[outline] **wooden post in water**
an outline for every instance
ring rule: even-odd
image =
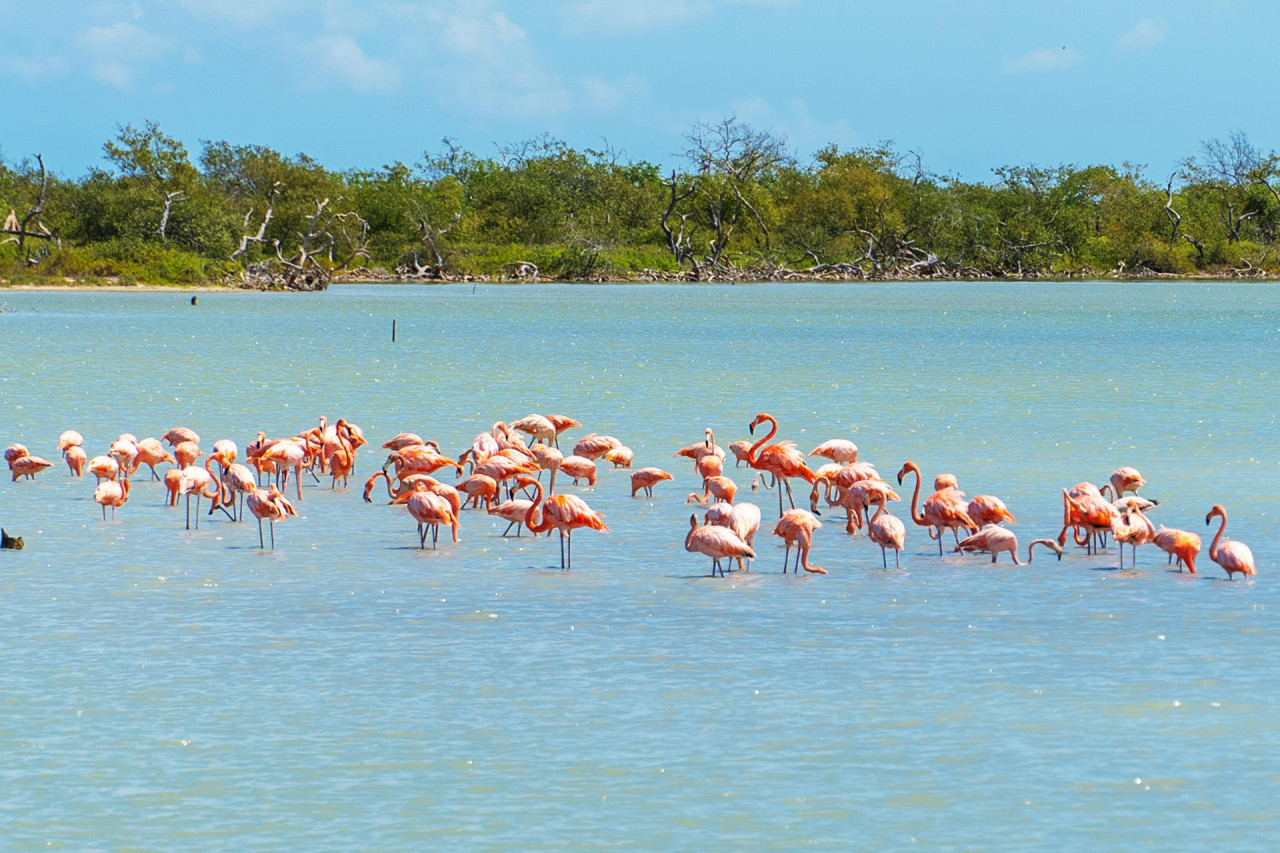
[[[392,334],[391,339],[393,343],[396,342],[396,320],[393,319]]]

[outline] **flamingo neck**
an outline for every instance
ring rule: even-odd
[[[1218,559],[1218,551],[1221,540],[1224,534],[1227,519],[1225,511],[1219,514],[1221,521],[1220,527],[1211,543],[1210,550],[1210,558],[1216,562]]]
[[[778,427],[776,419],[773,416],[765,414],[764,419],[771,423],[771,428],[767,435],[766,435],[756,442],[749,448],[747,456],[748,464],[755,468],[757,460],[758,450],[770,440],[776,434]]]
[[[919,495],[921,488],[921,475],[919,469],[913,464],[907,470],[915,475],[917,479],[913,492],[911,507],[911,516],[913,521],[918,525],[926,525],[927,522],[922,512],[917,509]]]

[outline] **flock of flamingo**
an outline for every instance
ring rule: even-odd
[[[572,567],[572,531],[582,528],[608,532],[604,518],[576,494],[555,493],[557,475],[594,487],[599,459],[629,470],[635,454],[615,437],[592,433],[577,441],[569,457],[559,451],[559,435],[582,424],[566,416],[533,414],[480,433],[457,459],[442,453],[438,443],[406,431],[383,443],[389,457],[363,485],[367,502],[382,479],[391,503],[404,505],[417,526],[418,547],[437,546],[441,526],[447,526],[456,544],[463,509],[481,509],[509,523],[501,536],[526,528],[534,535],[554,529],[560,532],[561,569]],[[357,451],[368,444],[359,427],[341,418],[331,425],[322,416],[317,427],[290,437],[267,439],[262,431],[245,448],[245,465],[233,440],[217,440],[206,456],[193,430],[176,426],[158,439],[122,434],[104,454],[88,458],[81,433],[68,429],[57,445],[72,475],[80,478],[86,469],[98,479],[92,500],[114,516],[130,497],[130,478],[145,465],[166,490],[167,506],[185,498],[187,528],[192,527],[191,497],[197,498],[193,526],[200,527],[200,498],[209,500],[208,514],[220,511],[233,521],[243,520],[245,506],[258,521],[260,548],[267,548],[262,523],[267,521],[274,550],[274,524],[297,514],[286,493],[291,475],[297,500],[301,500],[303,472],[346,485],[355,468]],[[1158,503],[1137,495],[1146,481],[1133,467],[1118,468],[1101,488],[1085,481],[1063,491],[1063,526],[1056,539],[1038,538],[1028,544],[1025,563],[1019,560],[1018,538],[1007,526],[1016,520],[1001,498],[983,494],[967,501],[953,474],[937,475],[931,495],[920,501],[922,474],[910,460],[896,473],[899,487],[910,474],[915,476],[909,518],[943,548],[944,531],[952,531],[956,553],[989,552],[992,564],[1006,551],[1015,565],[1029,564],[1038,545],[1060,557],[1069,537],[1092,555],[1114,537],[1124,569],[1124,550],[1152,543],[1192,574],[1202,542],[1194,532],[1155,526],[1145,514]],[[827,574],[808,560],[822,502],[845,513],[845,531],[853,536],[865,528],[869,540],[881,548],[884,569],[891,549],[898,569],[908,529],[886,506],[902,499],[869,462],[859,461],[857,445],[843,438],[823,442],[807,455],[829,460],[814,470],[792,441],[772,442],[779,428],[774,416],[762,412],[749,425],[749,433],[768,423],[768,432],[755,441],[735,441],[728,446],[737,467],[745,464],[756,472],[751,488],[776,490],[779,516],[772,531],[787,545],[782,569]],[[692,513],[683,547],[712,559],[711,575],[749,570],[762,512],[755,504],[736,500],[739,486],[725,472],[726,453],[708,427],[702,441],[679,449],[674,456],[692,458],[703,491],[688,494],[685,504],[706,504],[702,520]],[[1252,552],[1244,543],[1223,539],[1228,514],[1217,504],[1206,515],[1206,524],[1221,519],[1208,554],[1230,577],[1257,574]],[[32,478],[54,464],[13,443],[3,452],[14,480]],[[641,467],[630,473],[631,496],[653,496],[653,487],[674,477],[659,467]],[[809,510],[796,507],[790,481],[797,478],[810,485]],[[453,486],[432,476],[451,469],[460,479]],[[545,494],[540,480],[543,470],[550,474]],[[155,466],[172,465],[162,476]]]

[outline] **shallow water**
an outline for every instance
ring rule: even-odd
[[[181,423],[213,439],[289,434],[346,415],[377,444],[403,429],[434,438],[455,455],[491,423],[536,411],[566,414],[633,447],[636,467],[656,464],[677,475],[650,499],[629,499],[626,471],[603,470],[595,489],[569,487],[607,515],[611,533],[575,536],[573,571],[561,573],[555,540],[500,539],[503,524],[465,512],[460,543],[422,551],[405,512],[308,482],[299,518],[277,527],[275,552],[259,550],[255,525],[205,518],[196,532],[141,478],[116,522],[103,521],[90,485],[55,467],[34,482],[0,482],[0,524],[26,537],[26,551],[0,553],[0,824],[13,847],[63,849],[545,848],[748,849],[930,847],[952,849],[1154,845],[1269,849],[1279,827],[1274,800],[1280,635],[1269,615],[1276,608],[1279,288],[1267,284],[1054,284],[1045,285],[533,286],[343,286],[312,295],[165,294],[0,292],[0,438],[55,460],[59,432],[79,428],[93,456],[123,431],[155,436]],[[692,466],[670,455],[712,425],[721,444],[743,437],[756,412],[769,410],[804,451],[831,437],[851,437],[887,477],[910,457],[927,476],[951,470],[969,494],[996,493],[1011,505],[1021,542],[1058,533],[1062,487],[1133,464],[1161,503],[1152,519],[1203,535],[1200,575],[1178,574],[1149,546],[1121,573],[1115,549],[1020,567],[946,555],[910,524],[902,571],[882,570],[879,550],[832,519],[816,535],[813,557],[830,575],[782,578],[780,540],[760,535],[754,572],[711,580],[707,560],[683,552]],[[1216,502],[1230,511],[1229,535],[1251,544],[1261,570],[1258,580],[1229,582],[1209,558],[1205,512]],[[360,482],[382,459],[366,449],[356,468]],[[754,496],[770,519],[775,495]]]

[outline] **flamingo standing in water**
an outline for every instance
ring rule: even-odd
[[[554,528],[560,531],[561,549],[561,569],[566,570],[571,569],[571,535],[573,530],[584,527],[603,532],[610,532],[601,514],[593,510],[580,498],[575,495],[552,495],[544,500],[542,486],[538,481],[526,476],[520,476],[516,482],[522,488],[534,488],[536,493],[524,519],[524,526],[534,533],[544,532]],[[535,523],[533,519],[540,509],[542,521]]]
[[[886,508],[888,493],[882,491],[876,494],[877,509],[868,523],[868,536],[872,542],[881,547],[883,568],[887,569],[887,554],[886,549],[892,547],[895,551],[895,568],[900,570],[900,553],[905,547],[905,526],[901,520],[887,512]]]
[[[733,504],[737,489],[736,483],[730,478],[725,476],[705,477],[703,482],[704,492],[701,496],[696,493],[689,493],[686,503],[707,503],[712,500]]]
[[[1162,525],[1155,535],[1154,544],[1169,555],[1167,562],[1172,562],[1176,556],[1179,572],[1186,564],[1191,574],[1196,574],[1195,559],[1198,555],[1202,546],[1201,538],[1196,534],[1188,531],[1172,528],[1166,528]]]
[[[187,529],[191,528],[190,498],[193,493],[197,496],[196,518],[195,528],[199,529],[199,502],[201,497],[216,499],[221,491],[221,482],[207,469],[193,464],[181,470],[181,478],[176,495],[185,496]]]
[[[412,517],[417,521],[421,548],[425,549],[425,538],[430,532],[433,542],[433,550],[437,545],[440,524],[447,524],[451,526],[453,541],[455,545],[459,540],[458,530],[459,526],[457,514],[447,499],[431,491],[426,483],[418,482],[414,491],[395,499],[392,503],[403,503]]]
[[[994,495],[979,495],[969,501],[967,507],[967,512],[974,523],[980,528],[990,524],[999,524],[1002,520],[1015,525],[1016,520],[1003,501]]]
[[[858,447],[854,442],[843,439],[831,439],[821,444],[807,455],[824,457],[838,463],[852,463],[857,461],[858,453]]]
[[[789,479],[795,477],[800,477],[810,484],[816,483],[816,474],[806,465],[804,456],[795,446],[793,442],[783,441],[772,445],[764,446],[776,434],[778,427],[776,419],[771,414],[759,413],[749,426],[749,430],[753,435],[755,427],[764,422],[770,422],[771,428],[767,434],[751,446],[747,460],[750,467],[772,474],[781,484],[778,491],[779,499],[779,516],[783,515],[782,500],[782,491],[784,487],[793,510],[795,506]]]
[[[72,476],[82,477],[87,455],[83,448],[84,437],[76,430],[67,430],[62,433],[59,438],[58,448],[67,464]]]
[[[137,452],[134,464],[138,467],[146,464],[151,471],[153,479],[158,481],[162,478],[155,469],[154,465],[164,463],[175,464],[175,458],[163,446],[159,440],[152,437],[141,439],[136,445]]]
[[[12,481],[16,482],[21,476],[30,479],[34,479],[36,474],[52,466],[52,462],[40,457],[28,454],[12,460],[10,464],[12,475]]]
[[[555,429],[555,437],[552,444],[558,448],[558,436],[569,429],[575,428],[579,428],[583,425],[573,418],[563,415],[557,415],[554,414],[545,416],[552,424]]]
[[[1115,492],[1116,499],[1122,498],[1128,491],[1136,495],[1139,488],[1147,483],[1136,468],[1125,466],[1117,469],[1110,475],[1109,481]]]
[[[1029,565],[1033,558],[1033,550],[1036,545],[1042,545],[1052,550],[1061,560],[1062,548],[1051,539],[1035,539],[1028,546],[1028,557],[1026,563],[1018,562],[1018,545],[1016,535],[1011,530],[992,524],[967,537],[958,544],[955,550],[959,552],[981,551],[990,553],[992,557],[991,562],[996,564],[999,553],[1008,551],[1015,565]]]
[[[109,480],[101,481],[96,488],[93,497],[94,502],[102,506],[103,520],[106,521],[106,509],[109,505],[112,509],[112,520],[115,520],[116,509],[121,506],[127,501],[130,487],[130,483],[127,479],[120,482]]]
[[[684,546],[686,550],[692,553],[700,553],[713,558],[711,576],[715,577],[717,570],[722,578],[726,575],[720,561],[727,559],[735,559],[752,558],[756,556],[754,550],[729,527],[714,525],[699,526],[696,514],[690,514],[690,530],[686,536]]]
[[[631,497],[635,498],[637,492],[643,489],[648,497],[653,498],[653,486],[662,481],[673,480],[673,476],[664,470],[654,467],[645,467],[636,470],[630,475],[631,487]]]
[[[822,526],[818,519],[807,511],[793,508],[784,512],[776,524],[773,533],[783,539],[786,544],[786,554],[784,554],[784,574],[786,573],[790,550],[793,545],[797,546],[796,574],[801,566],[809,573],[827,574],[826,570],[816,566],[811,566],[808,559],[813,531]]]
[[[959,545],[958,528],[965,527],[971,534],[977,532],[977,528],[967,511],[967,504],[963,499],[963,494],[947,483],[954,483],[954,479],[941,481],[944,488],[938,490],[925,501],[921,509],[917,510],[921,481],[920,471],[914,462],[907,461],[898,473],[897,478],[901,486],[907,473],[914,473],[917,477],[911,505],[911,517],[914,523],[920,526],[938,528],[939,557],[943,554],[942,535],[943,529],[951,529]],[[934,538],[931,530],[930,537]]]
[[[1221,525],[1210,546],[1210,558],[1226,571],[1229,579],[1234,579],[1234,574],[1238,572],[1246,576],[1256,575],[1256,567],[1251,550],[1246,544],[1232,540],[1221,540],[1227,523],[1227,513],[1221,505],[1214,505],[1206,516],[1207,527],[1215,516],[1221,518]]]
[[[1120,549],[1120,569],[1123,570],[1123,551],[1126,544],[1130,545],[1133,550],[1133,562],[1130,568],[1136,568],[1136,548],[1140,545],[1150,544],[1154,540],[1157,532],[1153,524],[1141,511],[1135,509],[1121,515],[1112,525],[1112,533]]]
[[[1057,541],[1060,546],[1065,546],[1068,528],[1073,528],[1076,545],[1085,545],[1089,554],[1096,554],[1099,537],[1109,532],[1120,516],[1119,511],[1104,499],[1095,485],[1083,481],[1072,488],[1063,490],[1064,516],[1063,527]]]
[[[488,515],[494,515],[509,522],[507,527],[500,536],[507,536],[512,527],[516,528],[518,539],[529,509],[534,505],[531,500],[520,498],[514,498],[488,510]],[[537,532],[532,535],[537,539]]]
[[[260,537],[260,548],[265,548],[261,524],[265,518],[269,523],[271,538],[271,547],[274,551],[274,523],[298,514],[292,504],[287,500],[273,483],[268,489],[256,487],[246,496],[245,504],[258,521]]]

